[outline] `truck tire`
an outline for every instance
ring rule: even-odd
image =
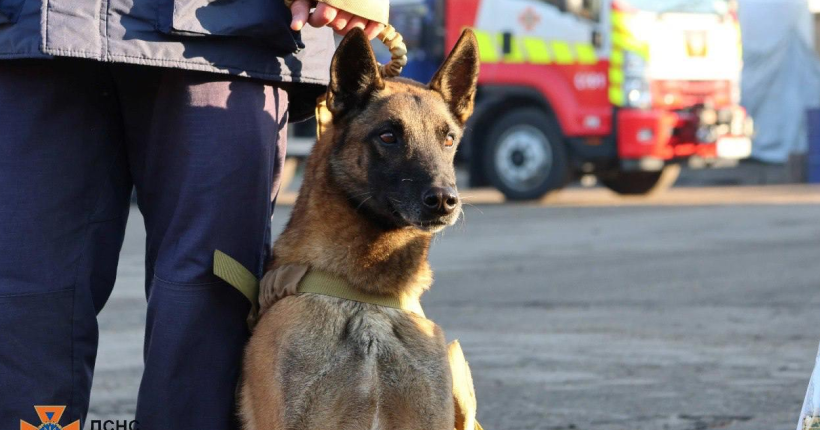
[[[600,175],[599,179],[603,185],[615,192],[622,195],[646,195],[658,193],[666,190],[673,186],[677,179],[680,173],[680,165],[674,164],[665,166],[663,170],[655,172],[650,172],[632,171],[628,172],[618,171]]]
[[[550,192],[564,187],[568,180],[568,161],[562,133],[558,124],[550,114],[535,108],[524,108],[509,112],[490,125],[483,152],[483,165],[489,182],[503,193],[508,200],[533,200],[541,198]]]

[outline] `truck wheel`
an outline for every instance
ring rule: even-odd
[[[490,126],[483,153],[484,168],[490,183],[498,189],[510,200],[528,200],[539,199],[551,191],[562,188],[567,182],[568,174],[568,162],[562,134],[557,123],[551,115],[534,108],[527,108],[513,111],[503,116],[496,122]]]
[[[656,172],[650,172],[632,171],[628,172],[618,171],[600,175],[599,179],[606,187],[619,194],[626,195],[648,195],[664,191],[673,186],[677,179],[680,173],[680,165],[675,164],[667,165],[663,170]]]

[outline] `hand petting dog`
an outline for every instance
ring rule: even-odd
[[[327,3],[308,0],[294,0],[290,5],[293,18],[291,24],[291,29],[295,31],[300,31],[307,23],[316,28],[326,26],[332,28],[337,34],[344,35],[355,28],[362,29],[367,37],[372,40],[386,27],[383,23],[357,15],[355,11],[348,11],[337,8]],[[315,9],[311,14],[310,9],[315,4]],[[387,4],[387,0],[383,3]]]

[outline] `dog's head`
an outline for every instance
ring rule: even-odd
[[[466,122],[473,110],[479,64],[477,43],[472,32],[466,29],[449,56],[427,86],[404,78],[383,78],[370,45],[363,32],[354,30],[345,37],[333,58],[327,106],[333,116],[334,141],[330,162],[330,174],[359,211],[384,228],[415,228],[435,232],[455,223],[461,213],[461,204],[456,186],[454,158]]]

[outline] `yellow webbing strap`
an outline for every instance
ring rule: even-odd
[[[383,295],[367,294],[351,287],[349,283],[337,276],[322,271],[310,270],[299,283],[297,292],[324,295],[354,301],[393,308],[408,311],[424,317],[424,313],[418,300]],[[251,304],[252,308],[249,317],[249,321],[254,319],[258,311],[259,283],[257,278],[239,262],[219,250],[214,251],[214,274],[241,292]]]
[[[371,294],[364,293],[351,287],[348,282],[337,276],[322,271],[310,270],[300,282],[297,291],[299,293],[306,293],[323,295],[364,303],[393,308],[412,312],[423,317],[425,316],[418,300],[400,298],[392,296]]]
[[[223,280],[241,292],[248,300],[251,304],[251,309],[248,320],[249,328],[252,320],[256,317],[258,310],[259,282],[257,278],[240,263],[221,251],[215,249],[214,256],[214,265],[213,270],[215,275]]]

